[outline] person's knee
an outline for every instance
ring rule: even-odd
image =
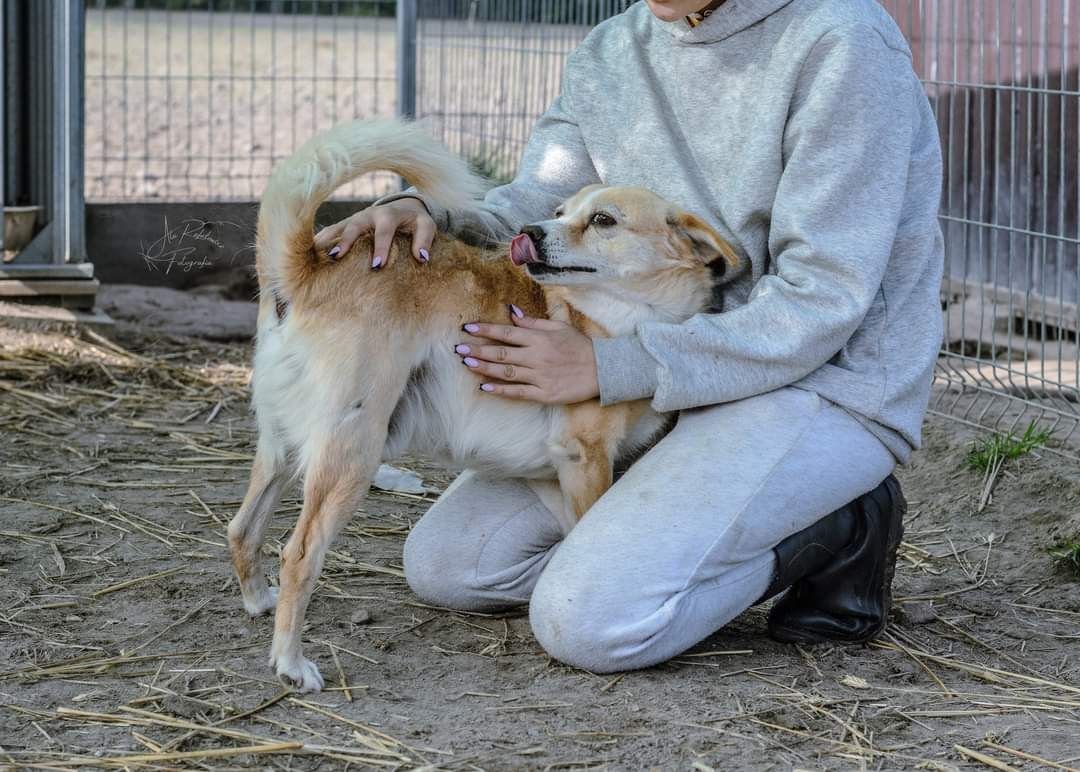
[[[455,556],[448,552],[445,544],[421,519],[407,537],[403,551],[403,562],[406,581],[413,593],[425,603],[448,608],[462,608],[470,594],[471,582],[468,569],[463,561],[451,559]]]
[[[537,584],[530,602],[530,622],[536,639],[548,654],[559,661],[597,673],[608,673],[640,667],[641,648],[632,633],[630,621],[619,616],[620,604],[591,593],[588,587],[577,588],[558,581],[549,581],[546,573]]]
[[[424,602],[436,606],[466,611],[491,612],[502,610],[526,602],[529,596],[518,597],[511,580],[506,587],[499,583],[500,577],[484,574],[481,570],[483,544],[463,544],[450,537],[443,529],[431,526],[422,518],[407,537],[403,551],[403,562],[406,581],[413,593]],[[517,568],[509,566],[509,573],[516,575]]]
[[[741,565],[728,574],[684,591],[668,594],[634,581],[633,577],[577,570],[564,564],[551,564],[535,587],[530,606],[530,620],[535,637],[548,654],[565,663],[597,673],[608,673],[650,667],[678,655],[720,628],[758,599],[768,583],[772,568],[771,555],[769,559]]]

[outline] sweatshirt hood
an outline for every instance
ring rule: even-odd
[[[673,22],[663,22],[646,9],[654,21],[680,42],[689,44],[717,42],[733,35],[761,21],[789,4],[793,0],[729,0],[694,28],[683,18]]]

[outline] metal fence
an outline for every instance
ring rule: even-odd
[[[346,118],[392,116],[396,113],[396,0],[90,0],[86,16],[86,196],[90,201],[249,201],[259,198],[272,165],[316,132]],[[395,181],[387,174],[358,183],[342,194],[355,197],[379,194]]]
[[[496,179],[511,176],[532,124],[557,92],[564,59],[594,24],[626,7],[628,0],[220,0],[86,0],[86,196],[94,202],[253,200],[259,196],[272,165],[317,131],[344,119],[414,115],[426,118],[437,135]],[[380,195],[396,183],[390,176],[376,175],[338,194],[347,197]],[[398,44],[403,27],[413,37],[404,68]]]
[[[70,0],[31,4],[0,0],[0,209],[4,217],[0,233],[0,296],[56,302],[76,308],[91,309],[97,286],[91,265],[85,261],[82,161],[82,65],[83,17],[81,3]]]
[[[1080,174],[1080,78],[1080,9],[1074,0],[883,0],[911,43],[915,65],[933,102],[941,134],[946,175],[941,214],[946,240],[946,277],[941,291],[947,332],[938,366],[931,411],[972,424],[1004,431],[1022,432],[1032,420],[1053,431],[1055,449],[1080,459],[1080,357],[1077,310],[1080,299],[1080,200],[1077,187]]]
[[[417,114],[425,119],[440,139],[495,180],[511,179],[533,124],[558,94],[565,59],[596,23],[625,9],[632,0],[505,0],[498,2],[471,0],[420,0],[417,51]]]
[[[348,117],[384,116],[415,111],[442,139],[494,178],[511,177],[531,125],[557,92],[565,57],[595,23],[625,7],[621,0],[175,0],[91,0],[87,17],[87,196],[98,201],[255,199],[272,164],[316,130]],[[1054,430],[1056,450],[1080,459],[1080,355],[1077,348],[1080,246],[1080,143],[1077,136],[1080,119],[1080,4],[1073,0],[881,0],[911,41],[915,66],[936,109],[947,171],[941,213],[948,254],[942,301],[947,327],[931,410],[978,426],[1016,431],[1035,419]],[[379,177],[347,192],[350,196],[380,194],[395,182]]]

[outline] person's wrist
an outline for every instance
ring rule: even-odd
[[[636,335],[611,338],[594,338],[592,342],[601,404],[608,405],[620,402],[651,398],[658,387],[657,361],[647,352]]]
[[[405,195],[380,205],[385,206],[395,206],[409,209],[417,213],[421,213],[431,217],[431,212],[426,203],[418,197],[409,195]]]
[[[587,338],[587,355],[583,364],[589,381],[588,386],[591,393],[589,398],[598,398],[600,395],[599,371],[596,361],[595,344],[593,339]]]

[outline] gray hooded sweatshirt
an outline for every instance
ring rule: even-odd
[[[550,217],[556,206],[586,184],[639,185],[704,218],[747,259],[749,269],[723,287],[722,312],[700,314],[681,324],[643,323],[632,336],[593,341],[603,404],[650,397],[656,411],[674,411],[740,399],[789,385],[814,392],[852,413],[904,463],[918,443],[943,327],[938,295],[943,269],[943,240],[937,219],[942,169],[938,130],[923,89],[913,71],[910,50],[894,22],[875,0],[729,0],[697,26],[659,21],[641,1],[594,28],[566,63],[561,94],[535,125],[515,180],[490,191],[475,210],[450,218],[445,210],[431,212],[442,230],[509,238],[525,224]]]

